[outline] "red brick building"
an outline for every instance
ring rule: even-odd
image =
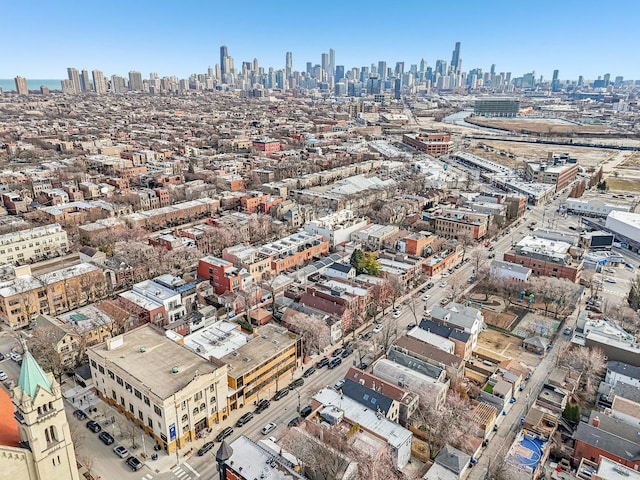
[[[220,295],[228,291],[238,291],[242,285],[242,278],[237,267],[230,262],[213,256],[208,256],[199,260],[197,271],[198,277],[208,280],[214,288],[216,294]]]
[[[435,133],[427,134],[422,133],[420,134],[407,134],[403,135],[403,142],[423,152],[433,156],[439,156],[449,154],[451,147],[451,137],[447,134],[439,134]]]
[[[259,139],[252,141],[252,148],[265,153],[266,154],[277,152],[281,150],[281,146],[280,142],[274,139]]]

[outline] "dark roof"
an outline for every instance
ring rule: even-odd
[[[74,369],[74,374],[80,377],[85,380],[87,380],[91,379],[91,373],[89,363],[86,363]]]
[[[387,359],[393,362],[411,369],[417,372],[425,375],[431,378],[438,379],[442,373],[443,368],[439,366],[433,365],[404,353],[396,349],[393,346],[388,352]]]
[[[640,367],[634,366],[623,362],[615,361],[607,361],[607,370],[622,375],[624,375],[633,379],[640,379]]]
[[[627,383],[622,381],[618,381],[612,389],[612,393],[618,396],[640,403],[640,387],[633,385]]]
[[[330,269],[345,273],[348,273],[355,268],[351,265],[349,264],[339,263],[335,263],[329,267]]]
[[[428,331],[442,337],[449,339],[449,338],[457,340],[466,344],[472,335],[459,329],[453,328],[439,324],[431,320],[423,319],[420,323],[419,327],[424,330]]]
[[[465,360],[458,356],[439,349],[436,347],[429,344],[405,335],[396,340],[396,346],[400,349],[407,349],[410,354],[418,355],[426,359],[456,368],[461,368]]]
[[[526,339],[522,342],[526,345],[531,345],[535,347],[542,348],[544,349],[548,343],[549,342],[545,339],[539,336],[535,336]]]
[[[233,454],[233,449],[227,444],[225,440],[223,440],[220,445],[219,449],[217,450],[216,457],[216,461],[221,462],[223,462],[229,459]]]
[[[471,460],[471,456],[449,445],[445,445],[439,452],[434,461],[436,463],[458,475],[464,470]]]
[[[365,386],[348,378],[346,378],[341,390],[344,395],[361,404],[376,411],[379,410],[386,415],[391,407],[394,400],[392,398]]]
[[[97,252],[98,254],[98,250],[92,247],[88,246],[84,246],[80,248],[79,252],[90,257],[93,257]]]
[[[595,427],[589,423],[581,422],[574,433],[573,438],[584,443],[598,448],[618,457],[631,461],[636,461],[640,460],[640,446],[636,443],[624,438],[613,432],[604,430],[598,427]],[[600,420],[605,419],[606,415],[599,415]],[[618,426],[624,425],[621,421]],[[637,437],[637,428],[634,433]]]

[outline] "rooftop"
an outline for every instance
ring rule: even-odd
[[[126,372],[160,398],[165,399],[186,387],[196,375],[202,375],[215,372],[220,367],[203,359],[188,349],[179,345],[147,324],[116,337],[110,341],[111,349],[107,348],[107,343],[103,343],[88,349],[96,355]]]
[[[184,346],[208,360],[212,357],[219,359],[230,353],[235,351],[246,344],[251,336],[241,333],[239,325],[230,322],[220,321],[206,327],[198,330],[193,333],[184,337]]]

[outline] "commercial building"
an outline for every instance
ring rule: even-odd
[[[0,267],[0,280],[3,286],[0,290],[0,318],[11,330],[29,326],[37,314],[44,314],[57,315],[94,301],[102,297],[106,292],[106,283],[102,269],[86,262],[41,274],[32,274],[29,265],[18,267],[7,265]]]
[[[525,267],[522,265],[494,259],[490,265],[490,272],[491,278],[500,280],[503,279],[525,283],[528,282],[530,277],[533,272],[532,268]]]
[[[68,241],[67,234],[58,223],[0,235],[0,264],[15,263],[21,263],[48,258],[55,256],[67,254],[68,250]]]
[[[575,179],[578,173],[578,163],[552,163],[552,164],[541,162],[527,162],[525,172],[525,178],[531,181],[555,185],[557,191],[561,190]]]
[[[640,242],[637,240],[640,239],[640,214],[618,211],[611,211],[607,217],[605,227],[607,230],[615,234],[617,239],[622,242],[625,242],[632,246],[636,249],[639,248]]]
[[[210,362],[174,342],[152,326],[145,325],[108,340],[104,343],[87,349],[91,371],[99,397],[116,408],[152,438],[151,442],[158,444],[169,453],[198,438],[198,433],[227,417],[227,367]]]
[[[567,198],[565,205],[567,211],[576,214],[585,216],[606,218],[612,211],[630,212],[632,208],[628,205],[625,205],[610,203],[597,199],[589,199]]]
[[[421,133],[419,134],[404,134],[402,138],[403,143],[405,143],[429,155],[436,157],[447,154],[450,152],[452,144],[450,134],[428,133]]]
[[[302,357],[302,339],[284,328],[272,324],[268,324],[258,328],[255,337],[251,339],[244,345],[220,358],[219,363],[227,365],[228,394],[227,399],[230,410],[234,410],[245,405],[250,405],[253,401],[272,397],[275,392],[287,387]]]
[[[583,262],[573,258],[569,252],[572,244],[562,240],[546,238],[537,235],[533,236],[527,235],[519,241],[508,251],[503,254],[504,261],[520,265],[531,269],[534,275],[564,278],[574,282],[578,280],[583,267]]]
[[[486,235],[489,227],[491,216],[483,213],[453,209],[444,209],[433,215],[427,215],[426,218],[433,227],[434,233],[449,238],[481,239]]]
[[[474,114],[476,115],[490,117],[516,117],[518,114],[520,106],[520,101],[514,98],[498,97],[485,98],[476,98],[474,109]]]

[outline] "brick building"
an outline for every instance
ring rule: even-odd
[[[449,134],[429,133],[422,133],[418,134],[403,134],[403,142],[423,152],[436,157],[448,154],[451,148],[451,138]]]

